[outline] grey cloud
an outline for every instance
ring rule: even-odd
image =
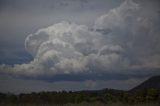
[[[0,43],[0,49],[3,51],[7,49],[6,54],[10,53],[15,55],[19,55],[14,52],[12,48],[20,48],[21,52],[25,52],[27,53],[24,49],[24,43],[25,39],[29,34],[37,31],[37,29],[40,29],[44,27],[50,26],[53,24],[60,22],[64,20],[71,22],[75,22],[79,24],[84,24],[90,26],[92,26],[95,19],[97,17],[115,7],[119,5],[122,0],[117,0],[116,2],[112,0],[97,0],[88,0],[88,2],[87,3],[80,0],[28,0],[0,0],[0,30],[0,38],[1,36]],[[61,3],[68,4],[68,6],[60,6]],[[10,59],[14,57],[6,55],[6,57]],[[20,61],[17,59],[15,57],[13,61]],[[20,63],[23,64],[22,60]],[[4,46],[2,48],[2,45],[6,45]],[[80,5],[83,4],[83,7]],[[1,52],[0,52],[1,55],[3,53]],[[28,62],[28,60],[25,61]],[[112,5],[109,4],[111,3]]]
[[[26,48],[34,57],[33,61],[27,64],[15,64],[13,67],[8,65],[1,65],[0,68],[1,72],[7,73],[24,75],[31,76],[47,75],[50,76],[60,74],[70,74],[77,73],[75,74],[84,73],[117,73],[132,74],[137,71],[129,72],[132,70],[136,70],[146,68],[152,69],[156,69],[160,68],[159,62],[160,58],[159,52],[160,44],[158,41],[160,39],[159,35],[159,31],[155,30],[156,28],[155,23],[147,17],[140,16],[141,10],[141,5],[136,4],[131,0],[125,0],[120,6],[109,11],[108,13],[101,16],[96,20],[93,29],[86,25],[81,25],[64,21],[50,26],[49,27],[40,29],[36,32],[26,37],[25,44]],[[149,71],[143,71],[144,74]],[[156,74],[160,72],[156,72]]]
[[[130,0],[127,1],[126,1],[119,7],[110,11],[110,12],[104,15],[103,15],[99,18],[97,20],[95,24],[95,28],[97,29],[104,30],[110,30],[112,31],[108,33],[110,34],[104,34],[109,43],[119,45],[127,52],[125,52],[125,56],[129,61],[130,67],[134,66],[145,67],[151,67],[153,66],[149,65],[146,64],[151,63],[151,61],[157,61],[159,60],[159,58],[150,60],[150,61],[147,61],[146,58],[148,58],[156,56],[159,54],[159,49],[157,49],[157,47],[160,48],[158,41],[159,37],[156,33],[160,33],[160,32],[155,29],[159,28],[160,27],[156,25],[157,23],[148,17],[140,15],[145,11],[140,8],[142,8],[141,5],[139,5]],[[159,68],[159,65],[155,65],[155,67]],[[145,58],[145,62],[143,61]],[[155,62],[154,62],[154,63],[158,64]]]
[[[4,75],[2,76],[1,74],[0,80],[1,88],[0,86],[0,91],[6,93],[10,92],[13,93],[19,94],[20,93],[29,93],[33,92],[48,91],[60,91],[64,90],[68,91],[73,90],[71,91],[84,90],[94,90],[106,88],[110,88],[119,89],[128,90],[139,84],[145,80],[147,79],[147,77],[143,78],[132,78],[124,80],[109,80],[105,81],[97,80],[87,80],[79,82],[75,81],[62,81],[48,82],[39,80],[29,79],[23,79],[15,78],[11,76]]]

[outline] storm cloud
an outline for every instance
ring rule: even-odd
[[[104,15],[98,17],[95,21],[92,27],[85,25],[77,24],[73,22],[61,21],[60,23],[54,24],[45,28],[42,28],[35,32],[27,36],[25,40],[25,47],[28,52],[33,56],[33,60],[31,62],[23,64],[14,64],[13,66],[4,64],[0,65],[0,71],[4,73],[11,74],[29,76],[33,77],[36,76],[54,76],[58,74],[88,74],[97,73],[101,74],[105,73],[126,74],[128,75],[133,74],[139,74],[138,71],[142,74],[156,74],[160,72],[156,70],[160,68],[160,35],[159,37],[160,31],[157,29],[159,28],[155,20],[150,17],[143,15],[143,11],[142,6],[130,0],[125,0],[119,7],[112,9]]]

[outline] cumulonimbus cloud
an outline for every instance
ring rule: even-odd
[[[14,74],[19,74],[32,76],[45,75],[67,74],[74,73],[103,73],[107,72],[122,73],[120,72],[131,73],[128,71],[121,71],[126,70],[142,68],[160,68],[160,50],[156,48],[160,48],[160,43],[158,42],[160,38],[157,31],[154,30],[154,23],[149,19],[140,15],[140,6],[131,0],[127,0],[116,8],[109,11],[108,13],[101,16],[96,20],[93,28],[89,28],[88,26],[84,25],[79,25],[74,23],[70,23],[65,21],[55,24],[46,28],[40,29],[35,33],[28,35],[25,41],[25,46],[27,51],[33,55],[34,59],[30,63],[26,64],[17,64],[13,66],[6,65],[4,64],[0,66],[1,73],[2,72]]]

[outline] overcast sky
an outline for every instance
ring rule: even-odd
[[[111,88],[128,90],[137,85],[151,76],[160,74],[160,10],[159,6],[160,4],[159,0],[0,0],[0,85],[0,92],[11,92],[13,93],[46,91],[74,90]]]

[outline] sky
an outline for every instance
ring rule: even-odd
[[[144,81],[148,78],[155,75],[160,75],[160,13],[159,0],[0,0],[0,92],[23,93],[44,91],[81,90],[93,90],[107,88],[119,89],[124,90],[128,90],[134,87]]]

